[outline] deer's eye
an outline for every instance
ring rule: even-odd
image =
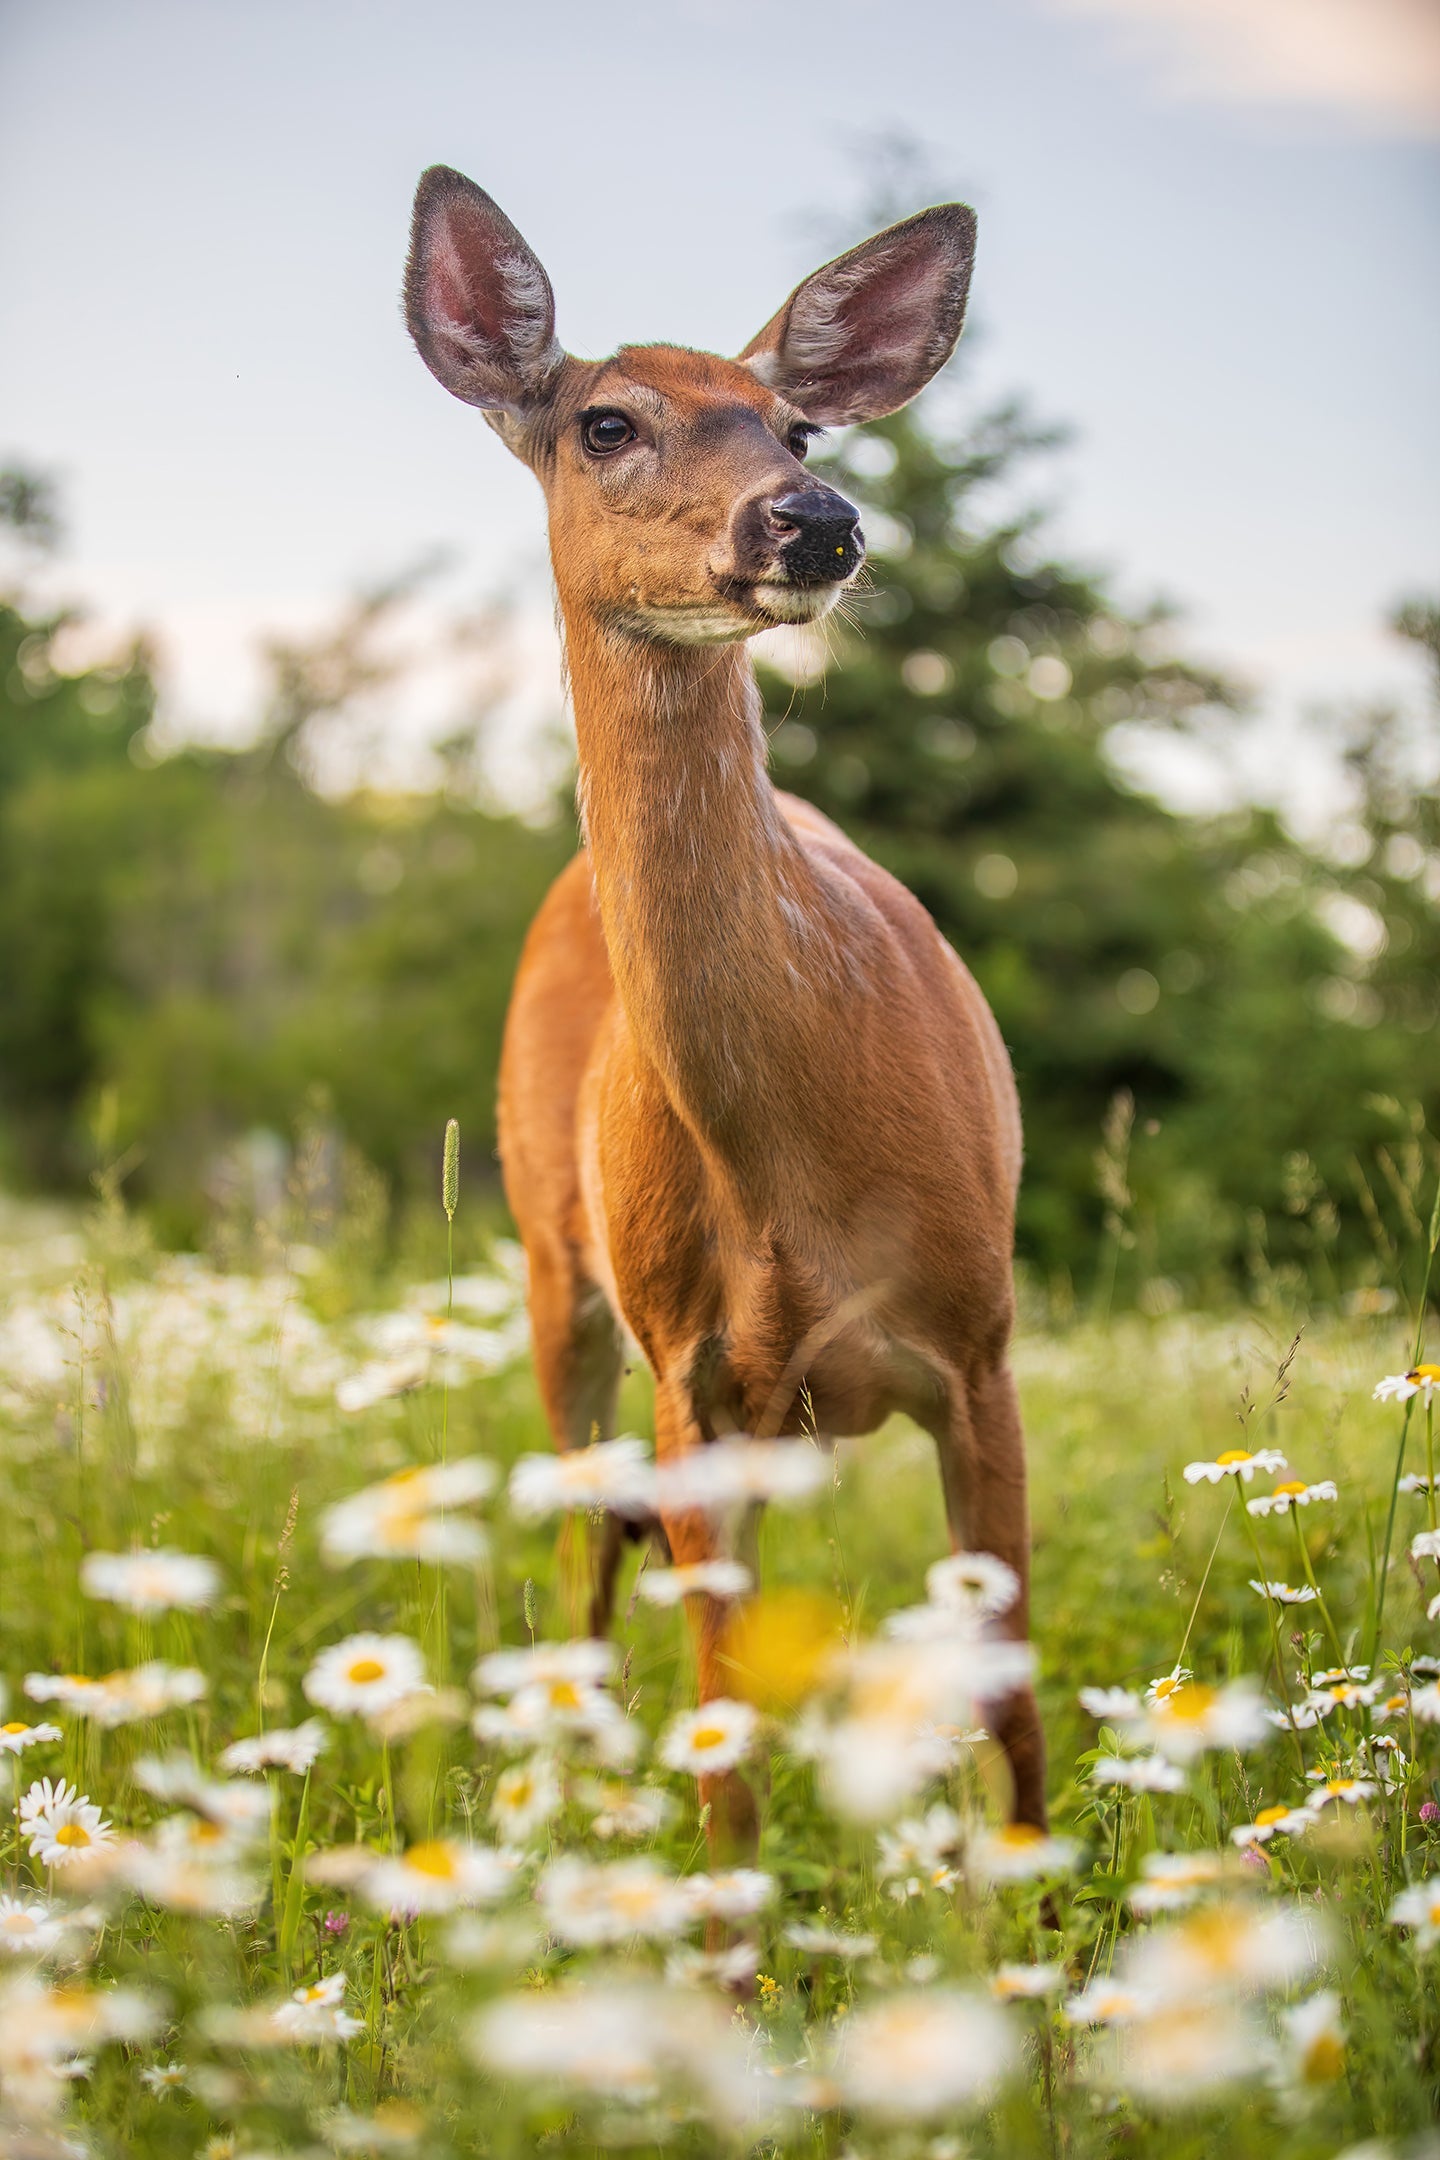
[[[812,430],[802,426],[797,426],[791,430],[788,441],[788,447],[792,456],[803,463],[807,456]]]
[[[614,452],[636,439],[636,429],[622,413],[611,411],[601,411],[585,415],[582,421],[582,443],[590,453],[603,455]]]

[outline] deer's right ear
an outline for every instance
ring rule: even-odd
[[[564,352],[555,336],[554,295],[545,270],[515,227],[486,193],[456,170],[436,165],[422,175],[415,198],[404,291],[407,324],[419,352],[434,375],[456,397],[491,411],[520,411],[542,400]]]

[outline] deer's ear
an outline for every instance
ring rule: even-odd
[[[489,410],[521,410],[540,401],[564,355],[555,335],[553,292],[545,270],[515,227],[485,192],[457,171],[438,165],[423,173],[415,199],[404,291],[407,324],[419,352],[434,375],[455,397]]]
[[[819,424],[842,424],[873,419],[898,409],[915,396],[951,355],[962,328],[974,254],[976,221],[973,211],[960,203],[933,207],[882,232],[811,275],[739,356],[764,381]]]

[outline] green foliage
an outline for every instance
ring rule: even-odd
[[[1387,1136],[1375,1094],[1435,1102],[1436,1067],[1426,1039],[1440,990],[1434,813],[1408,774],[1401,722],[1380,714],[1350,722],[1361,843],[1346,871],[1301,848],[1272,813],[1253,808],[1211,819],[1179,817],[1126,781],[1114,752],[1125,733],[1169,731],[1226,744],[1235,729],[1236,693],[1220,678],[1174,659],[1164,611],[1127,617],[1097,580],[1043,553],[1033,517],[986,514],[986,493],[1044,441],[1008,408],[951,439],[927,421],[923,404],[846,437],[823,472],[871,513],[873,584],[832,634],[832,666],[809,688],[766,677],[777,778],[827,811],[922,898],[989,995],[1015,1059],[1026,1119],[1028,1164],[1019,1217],[1021,1252],[1052,1278],[1088,1274],[1106,1206],[1094,1178],[1094,1140],[1110,1103],[1129,1100],[1136,1111],[1124,1237],[1137,1253],[1128,1275],[1206,1278],[1238,1265],[1253,1210],[1282,1217],[1281,1259],[1302,1247],[1283,1230],[1285,1161],[1302,1150],[1328,1193],[1344,1196],[1337,1226],[1352,1262],[1365,1240],[1351,1165]],[[1381,944],[1383,959],[1353,950],[1355,935]]]

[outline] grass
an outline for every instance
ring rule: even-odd
[[[274,1772],[275,1818],[253,1853],[254,1901],[230,1914],[186,1911],[32,1862],[11,1817],[0,1848],[8,1890],[81,1907],[47,1985],[139,1989],[152,2006],[143,2031],[90,2047],[85,2074],[58,2079],[23,2059],[39,1983],[17,1958],[0,2011],[0,2151],[176,2155],[409,2150],[427,2155],[756,2150],[789,2155],[1274,2155],[1319,2160],[1363,2138],[1418,2133],[1437,2109],[1436,1958],[1385,1917],[1396,1894],[1440,1867],[1424,1805],[1439,1796],[1440,1727],[1341,1709],[1310,1730],[1200,1757],[1179,1792],[1117,1796],[1090,1782],[1100,1730],[1076,1699],[1081,1686],[1143,1687],[1181,1659],[1206,1683],[1251,1674],[1274,1703],[1336,1657],[1310,1603],[1267,1616],[1241,1502],[1271,1482],[1187,1485],[1183,1466],[1234,1447],[1278,1446],[1305,1480],[1335,1479],[1340,1499],[1254,1524],[1267,1578],[1317,1578],[1347,1662],[1368,1661],[1402,1408],[1372,1402],[1373,1383],[1412,1356],[1401,1318],[1297,1320],[1277,1307],[1031,1328],[1016,1349],[1032,1459],[1035,1630],[1056,1827],[1079,1842],[1073,1868],[984,1890],[954,1855],[942,1883],[895,1896],[874,1828],[824,1808],[787,1716],[764,1721],[750,1774],[763,1795],[760,1863],[777,1891],[751,1923],[763,1979],[742,2001],[673,1977],[637,2019],[695,2015],[650,2089],[621,2098],[482,2063],[470,2035],[486,2003],[563,2004],[573,1982],[594,1980],[625,2044],[623,1979],[661,1974],[675,1942],[581,1948],[536,1923],[535,1878],[557,1856],[648,1852],[668,1875],[705,1867],[695,1782],[641,1760],[631,1779],[670,1791],[673,1817],[638,1848],[600,1842],[579,1799],[586,1765],[566,1758],[566,1806],[539,1829],[505,1899],[477,1920],[392,1920],[316,1856],[362,1843],[376,1854],[438,1838],[491,1842],[490,1801],[509,1756],[471,1736],[466,1675],[488,1649],[576,1635],[584,1590],[583,1523],[518,1523],[495,1498],[489,1559],[440,1570],[405,1559],[326,1566],[319,1547],[325,1508],[407,1465],[484,1454],[502,1468],[550,1444],[524,1358],[337,1411],[335,1381],[368,1360],[347,1285],[321,1253],[226,1302],[206,1275],[172,1273],[113,1204],[86,1229],[11,1211],[0,1257],[0,1659],[14,1720],[50,1714],[22,1693],[27,1672],[100,1674],[157,1657],[204,1671],[209,1692],[193,1706],[110,1730],[60,1709],[61,1741],[12,1759],[16,1790],[62,1773],[137,1836],[174,1811],[136,1781],[138,1759],[179,1748],[208,1766],[232,1739],[313,1715],[301,1685],[319,1651],[361,1628],[413,1637],[441,1688],[434,1717],[384,1741],[359,1717],[331,1717],[329,1746],[307,1778]],[[760,1542],[765,1594],[805,1589],[858,1641],[922,1595],[924,1568],[947,1550],[931,1445],[899,1422],[836,1453],[832,1483],[808,1509],[767,1515]],[[988,2087],[923,2108],[924,2059],[892,2046],[889,2101],[866,2100],[850,2071],[880,2006],[963,1998],[950,2061],[993,2044],[976,2004],[1001,1961],[1063,1963],[1060,1997],[1131,1965],[1144,1941],[1175,1944],[1177,1988],[1147,2024],[1113,2029],[1066,2022],[1054,1996],[1004,2007],[1014,2064]],[[1126,1901],[1148,1851],[1229,1853],[1229,1828],[1306,1793],[1300,1769],[1373,1768],[1375,1734],[1398,1736],[1408,1761],[1393,1790],[1325,1810],[1303,1837],[1278,1838],[1175,1914],[1144,1922]],[[683,1618],[633,1599],[630,1561],[620,1599],[618,1700],[649,1743],[694,1695]],[[224,1585],[213,1608],[143,1617],[79,1594],[82,1555],[140,1546],[210,1556]],[[1427,1501],[1400,1495],[1380,1657],[1401,1694],[1410,1655],[1440,1646],[1425,1609],[1436,1569],[1405,1558]],[[332,2044],[272,2046],[232,2018],[341,1970],[356,2033]],[[1204,1957],[1268,1915],[1300,1915],[1307,1946],[1274,1986],[1216,1977]],[[914,1797],[909,1814],[948,1803],[967,1825],[1003,1801],[1002,1775],[982,1745]],[[788,2102],[760,2128],[733,2121],[715,2083],[735,2047],[755,2090]],[[814,1921],[877,1938],[858,1960],[793,1947],[785,1927]],[[1329,2046],[1287,2043],[1285,2011],[1333,1991]],[[626,1428],[647,1431],[645,1386],[627,1387]],[[1409,1469],[1424,1467],[1424,1411],[1409,1417]],[[184,2081],[157,2095],[141,2072],[181,2063]]]

